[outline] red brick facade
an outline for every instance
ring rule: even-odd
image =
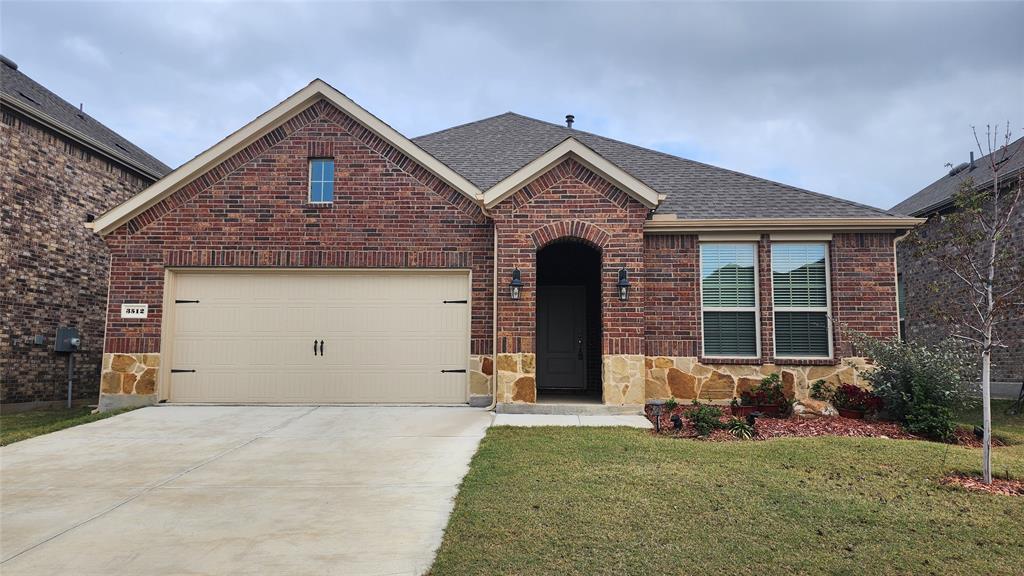
[[[876,338],[890,338],[898,335],[897,295],[894,243],[896,235],[892,233],[853,233],[834,235],[830,247],[830,262],[835,357],[853,356],[857,354],[844,330],[863,333]]]
[[[571,239],[587,243],[601,250],[602,329],[602,353],[607,354],[642,354],[644,330],[644,286],[640,279],[643,268],[643,227],[647,214],[647,208],[576,161],[568,158],[493,208],[492,213],[498,237],[498,268],[500,277],[506,279],[513,268],[519,268],[526,288],[520,300],[498,298],[498,353],[535,352],[536,252],[545,245],[556,240]],[[634,274],[631,298],[626,301],[619,301],[615,287],[618,271],[623,266]]]
[[[943,311],[954,318],[967,312],[971,296],[965,293],[965,285],[932,259],[919,254],[914,244],[915,235],[928,242],[940,241],[949,234],[942,221],[943,215],[936,214],[899,244],[899,269],[904,288],[905,339],[931,344],[950,337],[956,329],[938,312]],[[1024,313],[1008,319],[996,327],[996,333],[1006,347],[994,349],[992,357],[992,381],[1018,383],[1024,381]],[[1018,208],[1013,214],[1004,240],[1006,249],[1019,255],[1024,254],[1024,211]],[[1009,286],[1007,277],[997,275],[996,286]]]
[[[830,360],[775,360],[774,353],[773,314],[771,276],[771,235],[762,234],[758,243],[758,258],[761,341],[761,362],[765,364],[830,364],[855,354],[844,328],[880,338],[895,336],[897,331],[895,274],[893,256],[894,233],[835,233],[830,244],[830,276],[831,282],[834,358]],[[645,240],[644,261],[644,279],[647,292],[645,307],[645,354],[649,356],[701,356],[699,265],[698,235],[648,235]],[[720,360],[708,361],[718,364],[731,363]]]
[[[645,325],[645,354],[649,356],[674,356],[695,357],[701,355],[698,337],[700,324],[699,263],[699,248],[697,235],[650,235],[645,238],[644,258],[645,262],[644,279],[646,288]]]
[[[82,338],[82,350],[75,355],[74,398],[93,400],[97,397],[104,333],[104,313],[107,293],[108,250],[102,239],[84,227],[89,214],[98,215],[126,200],[152,183],[151,179],[99,155],[35,121],[4,107],[0,124],[0,270],[0,404],[62,401],[67,395],[66,355],[53,352],[55,332],[59,326],[78,327]]]

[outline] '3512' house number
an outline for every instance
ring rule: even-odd
[[[148,304],[121,304],[121,318],[148,318]]]

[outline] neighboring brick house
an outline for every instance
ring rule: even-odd
[[[942,268],[939,263],[918,254],[911,237],[897,244],[901,294],[901,324],[904,337],[911,340],[933,343],[952,336],[954,330],[935,310],[964,310],[969,301],[964,284]],[[941,241],[948,232],[942,225],[943,218],[955,210],[954,196],[969,177],[977,189],[992,189],[993,177],[989,155],[976,160],[972,152],[969,160],[955,167],[947,174],[892,208],[892,212],[927,218],[927,222],[911,233],[931,241]],[[994,350],[992,358],[992,381],[1019,384],[1024,381],[1024,313],[997,326],[996,333],[1007,347]],[[1005,164],[1000,170],[1003,186],[1015,186],[1019,175],[1024,166],[1024,137],[1008,144]],[[1003,246],[1017,256],[1016,266],[1024,264],[1024,206],[1020,206],[1012,215]],[[997,275],[996,283],[1007,285]],[[997,158],[1002,158],[1002,152],[996,151]]]
[[[922,221],[509,113],[409,140],[321,80],[317,80],[92,224],[111,249],[112,260],[101,400],[102,408],[150,402],[339,403],[487,403],[495,390],[499,410],[520,410],[559,397],[637,408],[646,400],[672,396],[726,401],[767,373],[780,371],[791,395],[805,396],[813,379],[853,382],[857,375],[844,361],[856,357],[843,326],[882,337],[898,334],[894,238]]]
[[[20,72],[10,60],[0,57],[0,221],[2,232],[0,239],[0,401],[6,410],[66,399],[68,375],[65,355],[53,352],[56,330],[60,325],[79,328],[83,347],[76,357],[74,398],[96,401],[102,354],[109,254],[105,243],[84,226],[88,218],[104,212],[126,200],[170,171],[168,167]]]

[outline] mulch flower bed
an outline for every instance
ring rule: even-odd
[[[906,432],[897,423],[833,417],[809,419],[799,418],[775,418],[763,417],[756,420],[756,434],[753,440],[764,440],[773,438],[834,436],[855,437],[882,437],[894,439],[915,439],[916,437]],[[690,406],[680,406],[670,412],[664,410],[661,416],[661,434],[684,438],[697,438],[698,436],[684,414]],[[707,439],[713,441],[722,441],[739,440],[727,430],[715,430]],[[676,413],[682,418],[683,428],[677,433],[673,428],[671,417]],[[656,421],[649,404],[646,408],[646,415],[653,425]],[[720,420],[727,423],[731,417],[727,414],[728,407],[723,407],[724,417]]]
[[[958,486],[970,491],[982,492],[992,494],[1012,496],[1024,496],[1024,480],[1013,480],[993,478],[992,484],[984,484],[979,477],[957,474],[947,476],[940,481],[940,484]]]
[[[764,440],[773,438],[834,436],[849,437],[881,437],[893,439],[922,439],[905,431],[899,424],[888,421],[853,419],[838,417],[800,418],[793,417],[783,418],[761,417],[756,420],[756,434],[753,440]],[[693,405],[680,405],[670,412],[664,410],[660,417],[661,421],[661,434],[681,438],[699,438],[685,414]],[[958,427],[954,432],[955,444],[972,448],[980,448],[982,443],[970,428]],[[704,439],[714,441],[739,440],[727,430],[717,430]],[[682,418],[683,428],[679,431],[674,430],[671,420],[672,415],[678,415]],[[732,419],[728,406],[720,406],[724,415],[720,420],[724,423]],[[655,425],[656,421],[651,405],[646,405],[645,410],[647,418]],[[992,437],[992,446],[997,447],[1006,445],[1000,438]]]
[[[982,441],[975,436],[973,429],[958,427],[954,432],[956,443],[965,447],[978,448],[982,448]],[[993,436],[992,439],[992,446],[996,447],[1006,445],[1000,438]]]

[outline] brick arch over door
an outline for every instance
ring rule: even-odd
[[[519,268],[525,288],[517,301],[500,295],[497,305],[497,351],[504,353],[535,353],[536,256],[539,249],[559,240],[574,240],[598,249],[601,253],[602,321],[602,354],[642,354],[644,332],[643,299],[643,227],[649,209],[572,158],[568,158],[491,209],[498,241],[497,268],[503,283],[507,283],[513,270]],[[628,301],[618,300],[614,286],[619,268],[629,269],[634,288]]]
[[[536,249],[539,250],[557,241],[574,240],[587,244],[601,252],[609,242],[610,234],[596,225],[580,220],[566,220],[547,224],[533,231],[530,236]]]

